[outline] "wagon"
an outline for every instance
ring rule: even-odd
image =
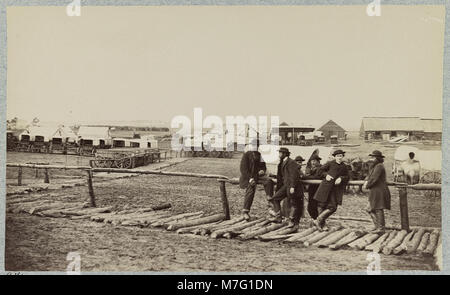
[[[111,149],[97,150],[95,153],[95,159],[90,161],[91,167],[104,168],[115,168],[130,169],[135,167],[148,165],[150,163],[161,160],[161,151],[157,149],[137,148],[115,148]]]

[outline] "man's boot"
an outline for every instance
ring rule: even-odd
[[[281,223],[282,221],[281,212],[279,211],[275,213],[275,215],[269,217],[268,219],[270,222],[277,223]]]
[[[332,211],[328,209],[322,210],[324,209],[320,209],[319,211],[319,215],[315,221],[314,220],[314,224],[319,231],[323,231],[323,227],[326,219],[327,218],[329,213],[332,213]]]
[[[374,215],[375,215],[376,223],[376,229],[370,232],[375,233],[383,233],[385,229],[385,223],[384,210],[380,209],[379,210],[375,210]]]
[[[376,212],[370,211],[368,211],[368,213],[371,218],[373,223],[373,227],[370,228],[369,231],[376,231],[378,228],[378,224],[377,217],[375,213]]]
[[[242,215],[245,221],[249,221],[251,218],[249,214],[249,211],[244,209],[242,213]]]

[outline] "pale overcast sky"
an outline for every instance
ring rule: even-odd
[[[442,118],[444,19],[444,6],[382,6],[380,17],[367,17],[365,6],[231,7],[216,6],[212,7],[82,7],[80,17],[68,17],[64,7],[9,7],[7,13],[8,37],[7,116],[31,119],[37,116],[43,121],[161,120],[169,122],[176,115],[193,116],[193,107],[202,107],[205,115],[279,115],[281,121],[310,124],[317,127],[332,119],[348,130],[359,129],[362,116],[413,116]]]

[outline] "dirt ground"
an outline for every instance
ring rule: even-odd
[[[275,242],[244,241],[222,239],[216,240],[205,237],[177,234],[160,230],[120,227],[86,221],[38,217],[29,215],[8,213],[6,219],[6,233],[5,266],[7,271],[31,271],[42,270],[65,271],[67,265],[66,256],[68,252],[77,251],[81,254],[82,271],[286,271],[294,272],[315,271],[365,271],[368,264],[366,258],[368,252],[348,250],[333,251],[328,249],[306,248]],[[202,211],[211,213],[221,211],[218,181],[211,179],[146,175],[98,182],[94,176],[94,187],[98,206],[113,206],[119,209],[144,207],[171,202],[173,212]],[[408,201],[411,226],[441,227],[441,196],[424,197],[422,192],[408,191]],[[220,174],[232,177],[239,177],[239,154],[232,159],[194,158],[165,169],[164,170]],[[410,255],[388,256],[381,255],[381,270],[436,270],[433,259]],[[29,194],[39,194],[46,198],[68,201],[88,200],[87,186],[77,186]],[[343,206],[338,209],[336,216],[368,217],[360,210],[366,205],[367,195],[345,195]],[[243,201],[243,191],[236,186],[229,184],[227,190],[232,215],[239,214]],[[392,209],[386,215],[387,223],[399,225],[400,221],[397,191],[392,188]],[[7,162],[45,162],[35,154],[17,153],[8,153]],[[348,154],[358,154],[365,157],[366,152],[378,148],[389,158],[394,153],[386,148],[369,144],[348,150]],[[263,216],[267,210],[262,187],[257,193],[251,214]],[[46,156],[47,162],[62,161],[68,165],[78,165],[76,156]],[[42,182],[41,178],[35,179],[35,172],[24,169],[24,183]],[[7,180],[11,189],[17,176],[17,170],[7,169]],[[51,182],[71,177],[66,173],[51,172]],[[340,222],[347,226],[366,227],[370,223]],[[72,175],[77,179],[84,175]],[[339,221],[331,220],[331,225]],[[390,163],[386,161],[387,171]]]

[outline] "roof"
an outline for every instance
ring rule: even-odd
[[[419,117],[364,117],[362,120],[362,128],[366,131],[422,131],[424,130]]]
[[[420,119],[424,132],[429,132],[442,133],[442,119]]]
[[[34,126],[30,126],[22,133],[24,134],[28,134],[32,136],[43,136],[47,138],[51,138],[55,134],[58,129],[59,128],[55,126],[51,127]]]
[[[345,132],[345,129],[344,129],[332,120],[329,120],[328,122],[323,125],[323,126],[318,129],[318,131],[340,131]]]
[[[77,135],[81,137],[82,138],[97,138],[104,139],[112,137],[110,136],[109,127],[98,127],[84,126],[80,126],[79,131],[78,129]]]

